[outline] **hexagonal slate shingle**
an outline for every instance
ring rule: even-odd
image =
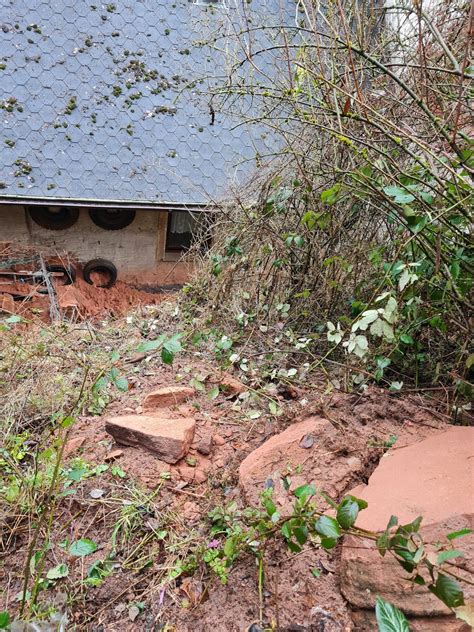
[[[1,197],[18,195],[49,198],[60,195],[72,199],[88,196],[97,200],[115,200],[178,204],[202,204],[219,198],[226,191],[228,182],[243,178],[255,169],[254,154],[268,155],[274,142],[263,128],[240,125],[234,114],[216,111],[214,122],[211,117],[210,97],[205,91],[206,86],[215,86],[229,59],[219,52],[226,33],[240,29],[238,22],[245,16],[245,23],[280,24],[282,19],[279,0],[254,0],[255,7],[246,0],[224,0],[222,7],[202,0],[199,5],[190,0],[118,0],[112,3],[70,0],[6,0],[2,4],[0,49]],[[229,35],[226,45],[230,55],[235,45]],[[221,38],[213,51],[206,43],[216,38]]]

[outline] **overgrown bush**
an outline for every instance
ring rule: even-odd
[[[473,165],[469,101],[469,46],[468,5],[460,0],[427,6],[404,2],[390,9],[350,2],[329,3],[326,11],[310,0],[298,3],[293,26],[266,27],[258,35],[259,50],[249,53],[255,28],[250,26],[235,35],[243,51],[230,68],[228,81],[217,90],[215,97],[230,114],[240,109],[244,99],[252,98],[257,126],[266,125],[280,140],[280,151],[245,193],[239,192],[219,213],[214,230],[213,246],[203,262],[206,270],[188,290],[194,302],[205,315],[234,329],[272,333],[283,329],[312,339],[309,347],[318,358],[344,359],[382,381],[388,371],[393,390],[400,387],[403,379],[413,379],[416,385],[439,381],[456,383],[460,392],[469,393],[468,375],[474,360],[466,342],[472,337],[472,181]],[[266,71],[269,59],[289,70],[270,82]]]

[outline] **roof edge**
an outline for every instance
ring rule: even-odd
[[[13,205],[17,206],[21,205],[26,206],[49,205],[54,206],[95,207],[93,208],[108,207],[142,210],[159,211],[210,211],[215,210],[215,206],[202,203],[181,204],[175,203],[157,203],[148,201],[132,200],[95,199],[77,198],[43,197],[36,197],[13,195],[0,195],[0,204]]]

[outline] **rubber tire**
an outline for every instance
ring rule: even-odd
[[[102,208],[90,210],[89,213],[90,217],[94,224],[106,230],[120,230],[130,225],[134,220],[136,215],[136,211],[129,209],[105,209]]]
[[[88,262],[83,269],[83,278],[88,284],[101,288],[111,288],[115,283],[117,279],[117,269],[113,263],[104,259],[95,259]],[[107,283],[103,285],[95,286],[90,276],[94,272],[106,272],[110,275],[110,279]]]
[[[62,272],[65,277],[65,281],[64,285],[68,285],[73,284],[76,279],[76,272],[75,268],[71,266],[67,267],[60,264],[47,264],[45,269],[49,272]]]
[[[71,207],[60,207],[59,213],[53,213],[50,211],[50,207],[34,207],[30,206],[27,210],[32,220],[40,226],[49,230],[64,230],[73,226],[77,221],[79,217],[79,209]]]

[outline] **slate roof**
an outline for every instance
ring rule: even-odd
[[[28,196],[32,198],[144,201],[162,204],[200,204],[223,195],[230,179],[240,179],[255,168],[253,159],[256,152],[267,153],[272,142],[264,130],[256,127],[235,126],[236,121],[218,111],[212,126],[209,97],[202,94],[203,88],[223,72],[224,57],[199,44],[227,26],[229,8],[193,4],[190,0],[116,0],[112,3],[101,3],[95,0],[3,0],[0,21],[0,118],[2,126],[0,141],[0,201],[7,196]],[[262,7],[274,0],[264,0],[256,5],[256,15],[264,16]],[[191,89],[187,86],[203,76],[208,78]]]

